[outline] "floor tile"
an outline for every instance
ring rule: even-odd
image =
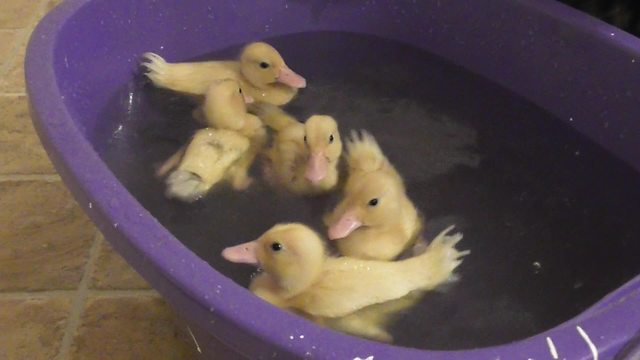
[[[6,181],[0,183],[0,198],[2,202],[0,209],[0,291],[21,290],[76,289],[82,276],[90,247],[97,231],[72,198],[61,182],[29,181],[18,182]]]
[[[28,110],[28,102],[25,96],[16,96],[4,97],[0,96],[0,130],[0,174],[56,174],[53,166],[49,160],[32,125]]]
[[[48,299],[14,300],[0,300],[0,348],[0,359],[13,360],[27,359],[31,360],[46,359],[53,359],[59,351],[60,344],[64,334],[65,325],[70,312],[71,298],[50,298]]]
[[[14,48],[14,55],[7,57],[7,63],[4,68],[4,72],[0,77],[0,92],[9,93],[25,93],[24,64],[24,60],[26,51],[26,47],[29,39],[30,29],[27,30],[23,30],[17,40],[17,48]]]
[[[23,32],[19,30],[0,30],[0,75],[2,75],[8,61],[13,59],[13,53],[17,45],[18,41],[20,41],[23,34]]]
[[[11,28],[24,28],[30,26],[35,18],[39,15],[41,7],[41,2],[34,0],[4,0],[0,2],[0,29]]]
[[[111,290],[136,289],[146,289],[150,288],[149,284],[117,253],[111,247],[108,242],[102,239],[99,248],[98,256],[93,273],[91,277],[90,285],[90,289]]]
[[[186,327],[177,320],[172,310],[161,298],[153,296],[136,296],[134,297],[103,297],[89,298],[81,322],[71,350],[71,359],[78,360],[83,359],[99,360],[103,359],[134,360],[172,360],[193,359],[195,355],[195,347],[186,332]]]

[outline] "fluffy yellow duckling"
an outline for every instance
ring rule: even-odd
[[[250,144],[249,139],[234,131],[219,129],[206,128],[197,131],[188,145],[170,158],[157,173],[161,176],[175,168],[166,179],[166,196],[170,198],[177,198],[181,200],[190,202],[199,199],[217,183],[234,175],[229,169],[248,151]]]
[[[233,130],[248,138],[250,142],[250,146],[248,150],[230,170],[232,177],[232,186],[236,189],[246,189],[253,180],[248,176],[248,172],[256,156],[267,142],[267,134],[262,122],[258,117],[247,112],[246,104],[254,102],[251,97],[243,93],[238,81],[228,79],[212,83],[207,91],[204,102],[200,110],[202,122],[211,128]]]
[[[287,104],[296,94],[298,89],[306,87],[306,80],[288,67],[281,56],[275,48],[263,42],[255,42],[248,45],[242,50],[239,61],[214,61],[183,63],[169,63],[157,54],[151,53],[145,53],[143,66],[148,70],[147,75],[156,86],[192,95],[204,95],[212,82],[224,79],[234,79],[239,81],[244,92],[258,101],[279,105]]]
[[[333,211],[324,219],[328,227],[328,238],[336,241],[338,249],[342,255],[363,259],[390,260],[395,258],[415,241],[421,229],[422,224],[418,211],[407,195],[402,178],[384,155],[373,136],[363,131],[360,137],[355,131],[347,143],[347,153],[346,157],[349,168],[349,174],[344,189],[342,199]]]
[[[321,324],[343,331],[380,340],[390,341],[392,337],[384,330],[385,320],[391,312],[405,308],[414,301],[404,297],[416,291],[430,290],[451,279],[453,271],[461,262],[461,257],[470,252],[457,250],[455,246],[462,238],[461,234],[447,235],[452,227],[439,234],[422,254],[405,260],[392,262],[327,256],[324,243],[318,234],[305,225],[293,223],[276,225],[254,241],[223,249],[222,256],[231,262],[252,264],[264,270],[251,281],[250,290],[269,303],[298,313]]]
[[[193,113],[208,127],[198,131],[188,145],[181,149],[163,164],[157,172],[157,176],[163,176],[175,168],[176,170],[167,178],[167,195],[187,201],[192,201],[200,197],[214,185],[224,179],[230,179],[233,189],[240,190],[247,188],[252,181],[248,174],[249,169],[255,158],[266,142],[267,135],[264,127],[259,118],[247,112],[245,102],[252,100],[244,95],[236,80],[227,79],[211,84],[206,94],[203,106]]]
[[[342,150],[342,144],[337,123],[334,118],[324,115],[314,115],[308,118],[304,124],[299,122],[276,106],[264,104],[254,110],[266,125],[274,129],[275,133],[272,146],[266,151],[267,165],[266,173],[268,180],[276,185],[280,185],[294,193],[309,195],[322,193],[332,190],[339,181],[338,165]]]

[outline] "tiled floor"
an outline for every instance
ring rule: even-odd
[[[113,251],[73,200],[56,174],[39,142],[29,118],[22,66],[26,44],[36,22],[59,1],[53,0],[0,0],[0,335],[0,360],[45,359],[154,359],[192,359],[195,349],[183,325],[158,294]]]

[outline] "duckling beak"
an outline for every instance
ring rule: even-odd
[[[286,65],[283,65],[279,70],[279,74],[277,75],[276,80],[277,81],[293,88],[302,88],[306,87],[306,79],[296,73],[292,70]]]
[[[317,151],[312,153],[309,159],[305,173],[305,178],[315,185],[317,183],[326,177],[328,170],[328,161],[323,151]]]
[[[349,210],[341,216],[339,220],[329,227],[328,232],[328,236],[330,240],[335,240],[344,238],[351,234],[353,231],[362,226],[362,222],[358,218],[353,210]]]
[[[249,95],[242,93],[245,104],[249,104],[254,103],[254,98]]]
[[[234,246],[225,248],[222,252],[222,256],[227,260],[234,263],[243,263],[258,266],[259,262],[257,258],[257,240],[249,242]]]

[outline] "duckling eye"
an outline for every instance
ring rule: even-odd
[[[373,207],[377,206],[379,201],[378,200],[377,198],[372,198],[374,199],[371,199],[368,203],[369,206]]]
[[[242,90],[243,89],[239,88],[239,93],[242,94]]]
[[[282,250],[283,246],[279,242],[275,242],[271,244],[271,249],[276,252]]]
[[[269,64],[266,62],[260,62],[259,66],[263,69],[265,69],[269,67]]]
[[[307,136],[305,135],[303,139],[306,144],[307,141]]]
[[[329,142],[330,144],[333,143],[334,139],[334,137],[332,133],[329,138]]]

